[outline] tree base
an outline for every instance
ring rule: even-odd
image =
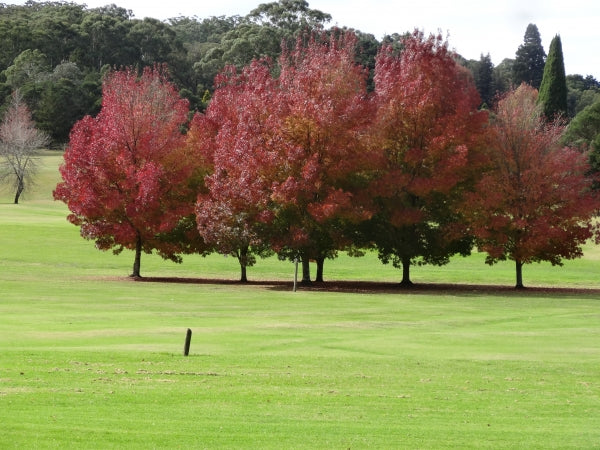
[[[399,284],[400,287],[406,289],[414,288],[415,286],[415,285],[412,281],[408,280],[402,280]]]

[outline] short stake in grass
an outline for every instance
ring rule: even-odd
[[[187,330],[185,343],[184,350],[184,356],[188,356],[190,347],[192,334],[192,330],[188,328]]]
[[[293,288],[293,292],[295,292],[297,291],[297,287],[298,269],[298,258],[296,258],[294,259],[295,267],[295,271]]]

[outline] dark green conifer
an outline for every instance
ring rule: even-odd
[[[541,37],[536,24],[529,24],[524,35],[524,43],[520,45],[516,53],[515,61],[513,67],[513,83],[517,86],[524,82],[539,90],[542,79],[544,70],[546,54],[541,43]]]
[[[489,53],[485,56],[482,54],[475,67],[474,74],[474,78],[476,86],[481,98],[482,104],[488,107],[491,107],[495,95],[493,75],[494,67]]]
[[[552,119],[561,115],[566,115],[568,106],[567,99],[567,87],[562,48],[560,36],[556,35],[551,42],[544,70],[543,77],[539,91],[538,102],[543,105],[543,112],[548,119]]]

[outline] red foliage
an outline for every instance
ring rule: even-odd
[[[375,71],[375,102],[377,108],[373,134],[382,162],[378,177],[372,184],[371,191],[380,206],[369,232],[378,247],[380,258],[385,262],[392,260],[394,265],[404,269],[403,282],[408,284],[408,266],[414,262],[444,264],[453,253],[466,253],[470,251],[470,241],[461,227],[455,206],[462,194],[473,182],[482,166],[481,149],[487,114],[478,110],[480,100],[472,78],[466,69],[460,66],[440,36],[425,37],[420,31],[402,40],[403,48],[399,53],[390,46],[383,47],[377,57]]]
[[[377,57],[376,68],[377,137],[385,158],[384,174],[375,186],[374,194],[384,197],[400,197],[413,196],[421,199],[413,208],[404,202],[405,209],[397,217],[396,225],[407,224],[425,220],[422,203],[435,193],[447,195],[475,169],[476,150],[487,115],[477,110],[480,101],[475,87],[467,70],[457,64],[441,36],[430,36],[426,38],[419,32],[415,32],[411,37],[404,40],[404,48],[398,56],[391,47],[384,47]]]
[[[490,135],[490,150],[491,168],[480,181],[475,192],[468,197],[465,209],[470,219],[473,231],[480,241],[480,247],[487,252],[489,263],[509,258],[516,262],[519,268],[522,264],[543,261],[559,264],[563,258],[574,258],[582,255],[581,246],[593,235],[595,227],[592,217],[600,205],[590,188],[591,182],[585,175],[589,169],[586,155],[571,149],[562,147],[559,141],[564,128],[559,122],[546,123],[537,101],[537,90],[524,84],[501,100],[498,104]],[[522,280],[517,280],[517,285],[522,285]]]
[[[330,235],[326,249],[320,249],[323,241],[315,242],[315,229],[320,235],[327,234],[324,222],[340,218],[356,220],[369,216],[360,199],[360,188],[367,186],[360,173],[367,170],[372,160],[366,152],[367,127],[371,118],[366,92],[366,72],[354,62],[356,37],[349,33],[327,38],[323,35],[310,34],[300,38],[292,52],[285,51],[280,62],[280,77],[273,77],[274,70],[269,61],[256,61],[240,72],[229,66],[217,77],[215,93],[203,119],[216,125],[211,136],[206,136],[200,145],[210,148],[214,163],[214,172],[206,180],[208,191],[198,197],[197,218],[199,230],[203,237],[217,246],[221,252],[237,254],[242,266],[253,261],[244,251],[259,251],[269,246],[276,251],[288,250],[295,255],[309,247],[314,251],[311,257],[331,252],[334,239]]]
[[[273,200],[277,203],[278,217],[284,220],[279,224],[289,231],[277,236],[276,247],[310,253],[312,258],[318,258],[349,243],[338,230],[334,233],[328,223],[343,221],[355,222],[368,218],[371,212],[365,195],[368,175],[375,167],[373,155],[369,152],[368,130],[372,119],[372,111],[366,89],[366,70],[355,62],[357,39],[353,33],[334,32],[330,35],[313,33],[299,38],[293,50],[284,52],[280,60],[281,73],[279,78],[280,102],[286,106],[280,135],[285,144],[279,148],[278,159],[279,171],[273,185]]]
[[[181,128],[187,120],[188,102],[179,98],[174,86],[167,81],[166,69],[159,67],[145,69],[140,79],[132,69],[112,72],[106,78],[103,85],[103,102],[101,111],[96,118],[86,117],[74,126],[60,171],[63,179],[56,187],[54,198],[65,202],[71,211],[68,220],[81,228],[82,237],[96,240],[97,247],[103,250],[111,248],[118,252],[125,248],[150,252],[156,248],[163,257],[178,260],[176,253],[182,248],[179,243],[161,239],[161,235],[173,230],[182,218],[193,213],[194,191],[188,182],[194,173],[195,156],[193,147],[185,146]],[[139,275],[139,267],[134,267],[134,275]]]
[[[271,68],[267,61],[257,61],[238,74],[233,67],[229,67],[216,78],[217,88],[205,115],[200,120],[215,125],[198,145],[207,149],[213,159],[213,173],[206,178],[207,191],[198,196],[196,212],[199,232],[207,242],[212,243],[221,253],[237,255],[242,267],[242,279],[245,279],[245,267],[253,263],[252,250],[258,251],[267,245],[262,240],[261,228],[272,219],[272,214],[268,208],[270,200],[270,178],[268,174],[276,170],[273,148],[278,146],[276,132],[280,115],[276,113],[277,103],[272,100],[277,91],[276,82],[270,74]]]
[[[304,36],[306,43],[300,37],[294,50],[282,55],[280,81],[283,101],[289,107],[282,131],[283,138],[289,143],[286,154],[281,155],[287,168],[287,177],[274,192],[282,202],[296,203],[301,201],[315,219],[321,222],[337,215],[358,219],[362,219],[369,215],[354,200],[357,190],[357,179],[353,177],[373,167],[373,157],[369,154],[366,137],[372,114],[366,91],[366,70],[355,62],[357,39],[354,33],[341,33],[330,36],[315,34]]]

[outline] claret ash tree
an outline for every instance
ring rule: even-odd
[[[269,253],[268,229],[273,218],[270,198],[271,176],[276,167],[273,157],[273,148],[278,146],[276,132],[281,115],[276,112],[276,81],[271,74],[272,67],[268,61],[256,61],[238,73],[234,67],[227,67],[215,80],[216,89],[205,114],[196,116],[189,132],[203,137],[196,144],[210,154],[213,161],[212,173],[206,177],[206,189],[198,195],[196,210],[198,230],[205,241],[213,246],[220,253],[236,257],[240,265],[242,283],[248,281],[246,269],[255,263],[257,255],[263,256]]]
[[[451,255],[458,253],[465,255],[471,251],[472,241],[463,226],[458,207],[462,194],[471,187],[481,166],[481,143],[488,114],[478,110],[480,99],[471,75],[456,62],[454,56],[441,36],[426,36],[417,31],[403,40],[403,50],[399,53],[390,46],[384,46],[377,57],[375,72],[375,100],[377,109],[374,127],[374,135],[382,160],[378,178],[372,185],[372,194],[378,209],[372,219],[364,224],[364,234],[375,242],[381,260],[403,270],[402,285],[411,285],[410,267],[415,264],[446,264]]]
[[[353,34],[336,31],[330,34],[319,32],[302,34],[291,49],[285,49],[276,69],[267,60],[256,61],[239,72],[230,66],[217,78],[216,89],[204,119],[216,124],[215,135],[203,144],[214,150],[214,173],[207,178],[208,194],[198,196],[198,226],[201,234],[222,252],[236,255],[242,268],[242,281],[246,278],[245,268],[254,262],[254,255],[274,251],[282,258],[302,260],[303,282],[311,282],[309,260],[316,260],[318,265],[316,281],[322,281],[324,259],[350,243],[342,231],[344,221],[362,220],[366,213],[359,192],[367,186],[362,174],[372,159],[365,150],[365,139],[371,116],[366,91],[366,71],[355,62],[357,40]]]
[[[287,108],[280,132],[284,145],[280,146],[277,158],[279,170],[273,184],[273,195],[276,225],[280,227],[281,232],[274,235],[273,243],[280,257],[297,258],[302,262],[302,282],[311,282],[309,260],[317,261],[317,273],[315,281],[323,281],[323,266],[325,259],[335,257],[337,251],[347,248],[352,242],[344,232],[348,223],[363,221],[371,215],[364,196],[369,174],[373,169],[374,156],[369,152],[367,137],[372,118],[371,105],[367,97],[367,70],[356,63],[357,39],[353,33],[334,29],[329,33],[316,32],[299,37],[292,51],[284,51],[280,60],[279,99]]]
[[[597,227],[593,218],[600,205],[597,196],[591,189],[592,181],[585,175],[589,173],[587,154],[562,146],[560,142],[564,127],[558,120],[547,122],[543,112],[543,106],[537,102],[538,92],[527,84],[523,84],[499,101],[490,129],[489,146],[490,168],[479,182],[475,191],[469,194],[464,208],[480,249],[488,253],[486,262],[490,264],[507,259],[515,261],[516,270],[516,288],[523,288],[522,268],[524,264],[547,261],[554,265],[560,265],[562,259],[571,259],[582,256],[582,245],[597,234]]]
[[[112,249],[116,254],[127,248],[135,252],[132,277],[139,277],[141,253],[156,250],[162,257],[178,261],[182,244],[168,238],[169,233],[177,229],[183,218],[193,217],[196,192],[192,182],[199,156],[194,153],[197,147],[185,145],[181,127],[187,123],[188,102],[179,97],[173,85],[169,82],[166,68],[158,66],[146,68],[140,76],[132,69],[114,71],[108,74],[103,84],[103,101],[101,111],[95,118],[88,116],[75,124],[60,170],[63,180],[54,190],[54,198],[66,203],[71,212],[67,220],[81,228],[81,236],[95,240],[97,247],[102,250]]]

